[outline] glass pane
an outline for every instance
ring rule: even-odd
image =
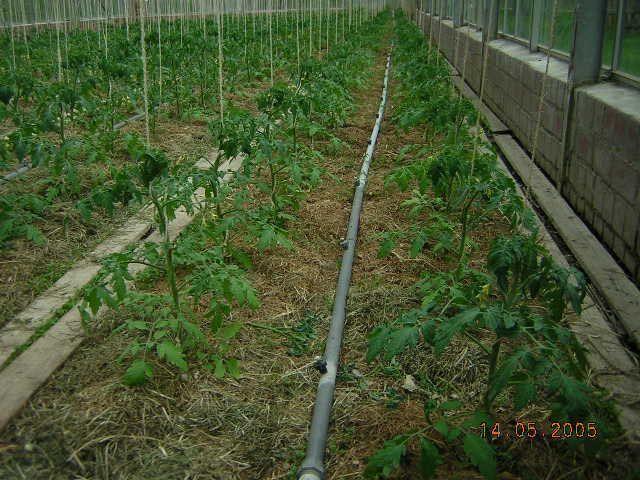
[[[557,0],[557,13],[555,23],[555,39],[554,37],[552,48],[566,53],[570,52],[572,44],[574,15],[576,4],[576,0]],[[550,46],[551,40],[550,32],[551,28],[554,0],[543,0],[543,10],[544,14],[543,18],[540,39],[543,46]]]
[[[518,0],[517,8],[516,25],[516,36],[527,40],[530,38],[530,34],[532,19],[533,4],[533,0]]]
[[[640,77],[640,9],[637,2],[627,1],[625,7],[623,18],[623,30],[619,70]]]

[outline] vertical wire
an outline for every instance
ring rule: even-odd
[[[546,85],[549,73],[551,55],[551,51],[555,42],[555,29],[558,6],[558,0],[554,0],[553,4],[550,28],[550,42],[546,54],[546,60],[545,71],[542,80],[537,112],[537,117],[532,148],[531,159],[529,166],[528,178],[525,187],[526,196],[530,200],[530,188],[532,177],[534,170],[535,161],[538,148],[539,134],[544,106],[544,101],[546,93]]]
[[[222,9],[224,5],[224,0],[218,0],[218,13],[217,17],[218,25],[218,61],[219,93],[219,104],[221,124],[224,126],[224,116],[223,93],[223,26],[224,28],[222,13]]]
[[[150,146],[149,116],[148,97],[148,83],[147,66],[145,32],[145,18],[146,10],[144,6],[146,2],[142,1],[140,4],[139,14],[140,20],[140,31],[141,53],[143,73],[144,108],[145,128],[146,142],[147,146]]]

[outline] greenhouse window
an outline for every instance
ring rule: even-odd
[[[569,54],[571,50],[572,46],[573,28],[575,16],[576,0],[557,0],[557,10],[556,14],[553,39],[551,33],[554,4],[554,0],[543,0],[543,9],[544,15],[542,20],[540,36],[540,44],[545,47],[551,46],[552,49],[565,54]]]

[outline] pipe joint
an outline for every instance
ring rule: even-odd
[[[318,370],[321,374],[323,374],[327,373],[328,369],[327,368],[327,361],[321,358],[317,358],[314,363],[314,368]]]
[[[314,467],[301,467],[297,474],[297,480],[324,480],[324,472]]]

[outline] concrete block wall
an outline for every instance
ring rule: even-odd
[[[434,25],[433,38],[438,44],[440,49],[447,58],[451,61],[454,55],[456,35],[452,20],[444,20]]]
[[[525,46],[506,39],[497,39],[488,44],[484,101],[507,126],[522,145],[532,154],[535,147],[535,160],[557,187],[562,182],[562,194],[577,212],[629,271],[636,281],[640,284],[640,91],[608,82],[576,89],[572,117],[568,123],[570,129],[563,145],[565,118],[568,110],[568,62],[554,58],[550,59],[537,139],[535,133],[547,59],[545,54],[531,51]],[[454,28],[451,21],[425,15],[422,24],[426,37],[431,32],[432,38],[449,61],[462,73],[466,57],[465,81],[479,94],[482,78],[482,34],[468,27]],[[562,179],[563,161],[566,175]]]
[[[467,27],[463,27],[455,30],[456,35],[454,56],[452,63],[469,84],[475,91],[479,92],[481,87],[482,53],[482,33]]]
[[[535,151],[536,162],[556,184],[559,180],[562,166],[563,150],[563,126],[567,87],[568,66],[559,60],[551,59],[549,71],[545,84],[545,93],[542,106],[540,104],[540,95],[546,63],[546,57],[539,53],[531,53],[526,47],[507,40],[496,40],[489,43],[485,84],[484,100],[509,128],[529,152]],[[540,127],[537,136],[535,134],[540,111]]]
[[[568,154],[567,177],[564,194],[577,211],[631,272],[635,272],[638,281],[640,274],[640,93],[633,89],[609,83],[602,83],[576,89],[575,108],[575,120],[572,124],[571,141]]]

